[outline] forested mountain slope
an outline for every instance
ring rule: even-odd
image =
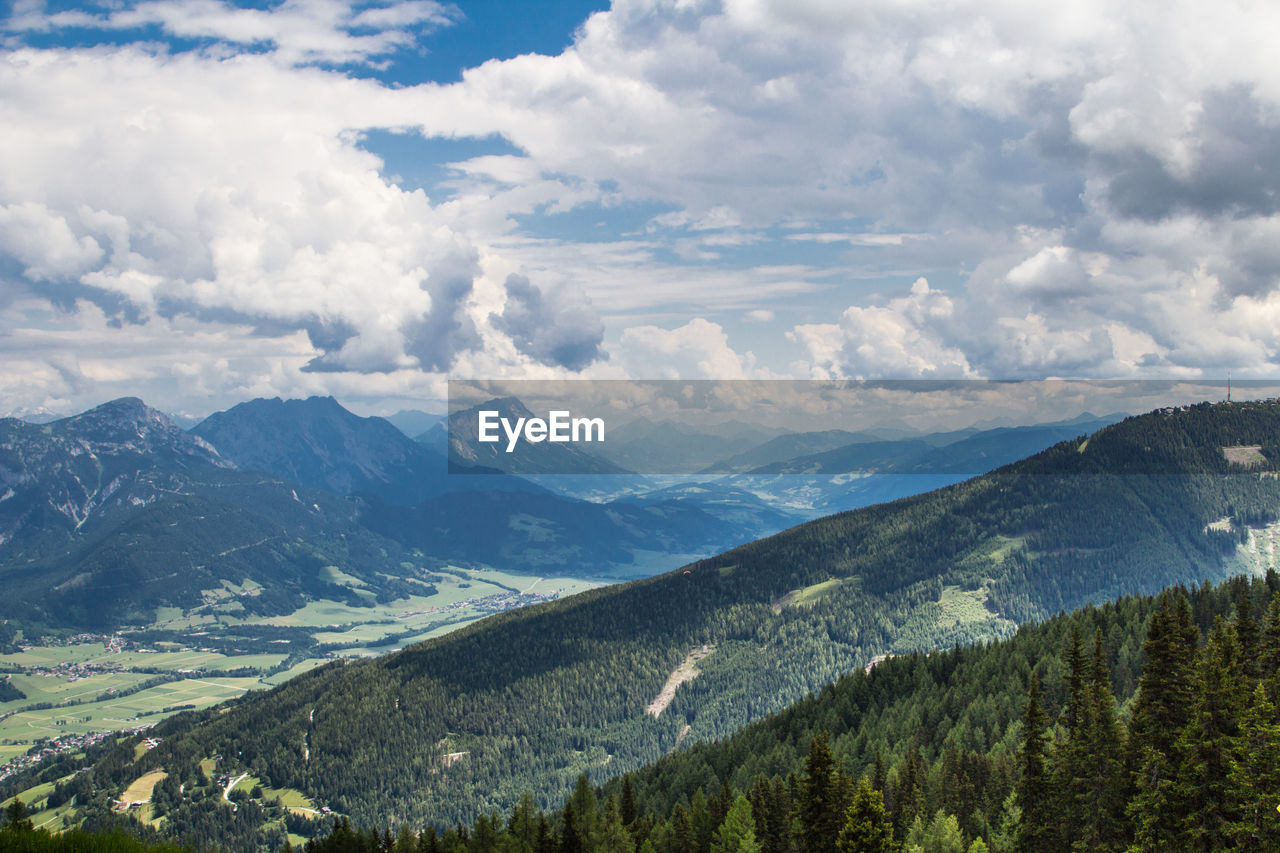
[[[1280,403],[1193,406],[1133,418],[985,476],[937,492],[818,520],[671,573],[496,617],[383,659],[325,667],[221,712],[172,719],[156,729],[164,742],[137,760],[137,772],[162,765],[172,773],[193,774],[196,762],[213,754],[276,787],[294,787],[362,823],[451,822],[511,804],[527,789],[545,802],[560,798],[583,770],[598,780],[654,760],[683,741],[723,736],[882,655],[963,643],[1012,632],[1013,624],[1092,601],[1228,574],[1242,565],[1240,544],[1257,544],[1250,527],[1269,523],[1280,506],[1280,483],[1268,458],[1280,435]],[[657,714],[645,713],[683,662],[701,673],[673,690],[670,703]],[[1263,452],[1232,451],[1250,467],[1228,461],[1223,447],[1260,446]]]
[[[1266,577],[1118,600],[1021,628],[1014,637],[994,644],[899,656],[855,673],[718,743],[695,745],[597,789],[582,778],[560,808],[544,812],[526,798],[505,815],[480,815],[471,827],[399,835],[427,852],[572,850],[588,853],[717,853],[721,851],[880,853],[1059,851],[1280,850],[1280,822],[1273,807],[1280,801],[1280,713],[1280,574]],[[313,845],[315,853],[343,853],[371,849],[391,831],[340,827]]]

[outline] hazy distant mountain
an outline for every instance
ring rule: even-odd
[[[947,474],[973,476],[1029,456],[1059,442],[1093,432],[1118,420],[1120,416],[1087,420],[1077,418],[1065,423],[999,428],[938,434],[891,442],[856,442],[823,452],[801,456],[763,466],[750,472],[754,474],[840,474],[853,472],[887,474]]]
[[[415,439],[444,420],[444,416],[417,410],[402,410],[384,418],[407,436]]]
[[[599,504],[542,492],[479,490],[451,492],[409,508],[374,504],[362,505],[361,519],[367,527],[406,546],[454,562],[474,562],[536,574],[636,577],[671,568],[695,555],[710,554],[757,536],[756,519],[738,519],[711,513],[697,503],[670,498],[639,503],[624,500]]]
[[[756,446],[735,454],[722,456],[719,460],[699,473],[744,473],[766,466],[803,456],[822,452],[860,441],[880,441],[879,434],[832,429],[827,430],[784,434],[768,440]]]
[[[501,439],[490,444],[478,441],[479,412],[496,410],[498,418],[505,418],[513,429],[519,418],[546,418],[548,413],[533,414],[518,398],[505,396],[450,415],[448,419],[448,457],[451,465],[490,468],[512,474],[620,474],[629,471],[585,449],[591,445],[583,441],[558,443],[549,441],[536,443],[520,440],[511,452],[507,451],[508,439],[500,426],[496,433]],[[437,440],[433,430],[421,438],[426,442]]]
[[[644,473],[666,474],[677,473],[692,473],[707,468],[725,457],[745,451],[781,434],[781,430],[771,430],[736,423],[701,429],[678,423],[637,421],[609,430],[604,443],[593,450],[597,455],[623,468]]]
[[[361,528],[351,503],[256,473],[238,471],[201,438],[178,429],[167,417],[132,397],[108,403],[79,415],[39,426],[12,419],[0,421],[0,588],[0,616],[57,627],[113,627],[125,622],[147,622],[158,605],[197,606],[204,592],[251,580],[260,588],[242,601],[250,612],[280,613],[301,605],[306,597],[348,598],[350,591],[323,581],[321,569],[329,564],[368,581],[370,590],[389,589],[386,571],[406,572],[400,547]]]
[[[413,505],[447,490],[445,458],[411,439],[384,418],[356,416],[331,397],[314,397],[303,400],[256,399],[212,415],[191,430],[242,469],[263,471],[289,481],[341,495],[367,493],[394,504]]]

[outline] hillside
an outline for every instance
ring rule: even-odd
[[[671,853],[732,849],[784,853],[796,850],[949,851],[1087,850],[1091,853],[1179,850],[1271,850],[1280,845],[1280,827],[1272,808],[1280,800],[1276,700],[1280,695],[1280,574],[1122,600],[1057,616],[995,644],[897,656],[855,673],[722,741],[684,749],[598,789],[583,776],[560,808],[544,811],[524,799],[505,816],[480,815],[470,829],[470,845],[457,830],[428,827],[416,839],[428,850],[580,849],[589,853],[642,849]],[[341,828],[322,838],[316,853],[359,851],[378,831]]]
[[[601,779],[654,760],[680,743],[721,737],[884,654],[965,643],[1011,633],[1015,624],[1082,604],[1232,573],[1266,558],[1265,531],[1280,504],[1280,485],[1268,456],[1280,442],[1280,402],[1169,409],[1130,419],[988,475],[935,492],[812,522],[672,573],[501,615],[382,659],[324,667],[218,713],[170,720],[155,729],[163,743],[137,760],[134,773],[160,766],[187,775],[199,760],[220,753],[227,772],[241,768],[274,787],[295,789],[363,823],[451,822],[511,804],[527,789],[545,803],[560,798],[582,771]],[[657,718],[644,712],[691,650],[713,648],[696,666],[700,674],[677,689],[670,705]],[[1261,446],[1250,469],[1229,461],[1223,447]]]

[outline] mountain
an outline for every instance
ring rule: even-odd
[[[1096,431],[1120,418],[1086,420],[1074,419],[1069,423],[993,428],[975,432],[971,430],[889,442],[856,442],[823,452],[800,456],[754,469],[751,474],[834,474],[854,472],[889,474],[955,474],[971,476],[1014,462],[1054,444]]]
[[[1266,547],[1280,506],[1275,460],[1280,446],[1280,401],[1162,409],[1058,445],[1010,467],[937,491],[814,521],[667,574],[498,615],[388,657],[326,666],[221,710],[171,718],[153,730],[162,743],[142,756],[122,759],[121,777],[160,768],[193,779],[200,758],[221,754],[223,772],[248,772],[275,789],[292,788],[365,824],[451,823],[511,805],[527,789],[545,803],[560,800],[583,770],[600,780],[650,762],[681,744],[719,738],[883,656],[1011,635],[1016,624],[1093,602],[1265,567],[1274,557]]]
[[[418,410],[402,410],[385,417],[386,420],[410,438],[416,438],[443,421],[444,417],[440,415]]]
[[[191,430],[241,469],[261,471],[304,486],[341,495],[368,493],[392,504],[413,505],[447,491],[447,474],[445,458],[411,439],[384,418],[356,416],[331,397],[314,397],[303,400],[256,399],[212,415]]]
[[[162,414],[132,397],[111,402],[79,415],[38,426],[11,419],[0,421],[0,582],[5,590],[0,615],[34,626],[104,629],[150,621],[157,606],[197,607],[207,593],[253,584],[240,598],[246,612],[279,614],[299,607],[308,596],[350,600],[353,591],[328,582],[324,567],[333,566],[367,582],[371,591],[381,593],[401,588],[386,575],[414,571],[400,564],[407,559],[399,546],[362,528],[354,505],[326,493],[308,490],[262,474],[239,471],[199,436],[186,434]]]
[[[526,573],[579,577],[634,577],[651,574],[700,555],[710,554],[750,539],[762,515],[778,522],[772,529],[778,529],[790,519],[778,512],[765,512],[747,518],[711,513],[694,503],[668,498],[639,504],[625,500],[600,504],[539,491],[478,490],[452,492],[409,508],[359,501],[361,523],[371,530],[403,545],[450,561],[508,568]],[[473,480],[491,479],[477,475]]]
[[[744,473],[775,463],[848,445],[861,440],[872,441],[879,440],[878,435],[836,429],[784,434],[770,439],[754,447],[722,459],[699,472],[706,474],[731,473]]]
[[[448,458],[451,466],[480,467],[498,470],[510,474],[624,474],[628,471],[584,449],[586,442],[521,441],[508,453],[508,438],[495,420],[496,434],[500,440],[492,443],[478,441],[480,411],[497,412],[496,418],[504,419],[513,427],[520,419],[547,418],[547,412],[537,416],[516,398],[506,396],[451,414],[447,421]],[[421,437],[423,442],[432,443],[438,440],[437,431],[431,430]]]
[[[636,420],[610,430],[604,443],[595,451],[597,455],[625,469],[650,474],[690,473],[705,469],[727,456],[743,452],[779,435],[780,431],[736,423],[723,424],[714,428],[700,429],[677,423]]]

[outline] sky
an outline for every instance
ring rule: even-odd
[[[441,408],[448,379],[688,379],[1275,378],[1280,354],[1280,66],[1274,52],[1280,5],[1260,2],[984,2],[913,0],[641,0],[541,2],[115,0],[100,4],[15,0],[0,32],[0,414],[69,413],[126,394],[168,411],[198,416],[252,397],[330,394],[361,413]]]

